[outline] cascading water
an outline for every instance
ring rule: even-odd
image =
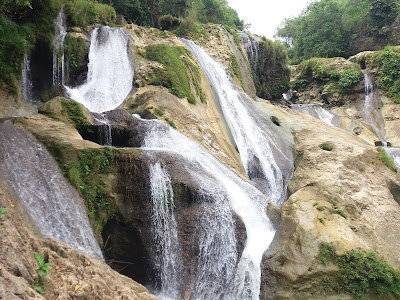
[[[55,21],[56,31],[53,43],[54,44],[53,57],[53,74],[52,78],[53,82],[53,85],[60,85],[58,84],[64,85],[65,67],[64,47],[63,46],[65,37],[67,33],[66,28],[66,17],[63,9],[61,9],[57,16]]]
[[[371,75],[369,71],[363,70],[365,85],[365,100],[363,108],[363,117],[366,123],[370,125],[373,129],[382,143],[386,146],[386,142],[384,138],[386,134],[385,131],[385,127],[383,118],[379,108],[379,91],[374,88],[373,80]]]
[[[289,101],[293,98],[293,94],[291,90],[289,89],[288,91],[282,94],[283,98],[288,101]]]
[[[259,44],[260,42],[258,37],[247,33],[243,31],[239,31],[239,35],[242,41],[242,43],[249,59],[250,65],[253,72],[255,72],[255,71],[257,67],[257,63],[259,48]]]
[[[180,260],[178,257],[180,251],[178,238],[177,225],[174,214],[174,194],[170,178],[168,174],[162,167],[159,162],[150,166],[150,180],[152,204],[152,209],[153,237],[156,253],[155,265],[158,270],[161,283],[160,291],[158,296],[162,299],[179,299],[179,292],[178,277],[180,275]]]
[[[190,40],[181,39],[190,50],[211,83],[218,97],[223,114],[238,148],[242,162],[249,177],[253,184],[271,199],[272,202],[279,205],[283,203],[286,199],[287,184],[293,173],[293,163],[290,154],[284,154],[281,149],[277,146],[267,127],[262,125],[260,119],[255,111],[246,102],[244,97],[228,75],[223,67],[209,56],[202,48]],[[288,172],[282,172],[278,164],[286,165]]]
[[[24,63],[22,76],[23,94],[25,100],[28,101],[33,101],[32,90],[32,80],[31,75],[30,61],[28,57],[26,55],[24,58]]]
[[[102,259],[102,253],[95,239],[87,217],[86,209],[82,199],[77,192],[67,181],[61,173],[56,162],[44,148],[31,137],[8,121],[0,124],[0,176],[3,180],[7,181],[24,204],[44,237],[51,237],[66,243],[75,248],[85,252],[98,259]]]
[[[93,117],[95,125],[98,125],[99,143],[99,144],[107,146],[112,146],[112,127],[108,120],[104,115],[100,114],[93,114]]]
[[[322,121],[327,124],[331,126],[336,126],[334,125],[338,123],[338,117],[337,117],[333,114],[327,110],[323,109],[321,106],[314,104],[293,104],[291,107],[292,110],[301,112],[309,115]]]
[[[183,163],[193,180],[199,186],[200,200],[202,207],[206,210],[198,225],[198,234],[196,240],[199,244],[200,253],[197,258],[197,272],[190,286],[191,295],[189,299],[233,299],[259,299],[261,276],[261,262],[263,254],[271,242],[275,232],[266,214],[267,198],[250,184],[244,181],[219,161],[198,145],[162,122],[157,120],[144,120],[138,119],[139,123],[137,129],[142,136],[142,148],[153,160],[155,155],[161,160],[165,157],[176,157],[175,160]],[[232,209],[242,220],[245,225],[247,234],[247,240],[245,248],[238,263],[236,248],[235,225],[232,213]]]
[[[102,112],[113,109],[120,105],[128,95],[132,88],[132,84],[134,73],[129,54],[129,35],[121,28],[112,28],[105,26],[94,28],[91,34],[91,43],[89,53],[88,75],[87,82],[76,88],[72,88],[66,87],[66,91],[71,98],[80,103],[93,112]]]

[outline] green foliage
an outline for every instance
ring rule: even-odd
[[[343,217],[343,218],[347,219],[347,215],[344,211],[339,209],[340,210],[335,210],[335,214],[336,213]]]
[[[159,25],[159,28],[165,30],[170,30],[175,28],[180,25],[181,20],[178,18],[171,16],[173,15],[168,14],[168,15],[161,16],[158,21]]]
[[[177,128],[174,122],[168,118],[165,118],[166,122],[172,127],[175,129]]]
[[[280,99],[283,93],[289,89],[290,71],[287,65],[287,52],[285,46],[279,41],[272,41],[264,38],[260,43],[257,57],[255,63],[251,64],[253,77],[256,89],[257,96],[266,99]]]
[[[37,265],[38,269],[36,270],[39,277],[37,284],[34,288],[37,292],[42,293],[44,292],[43,285],[43,276],[47,275],[49,270],[49,268],[52,264],[53,263],[45,262],[44,258],[40,253],[36,252],[35,251],[34,256],[37,261]]]
[[[154,113],[156,116],[160,116],[160,117],[164,115],[164,111],[162,109],[156,108],[155,107]]]
[[[354,299],[359,300],[369,299],[369,293],[372,293],[380,297],[385,296],[400,298],[400,271],[396,270],[385,261],[380,259],[375,253],[361,250],[355,250],[349,251],[340,256],[336,254],[336,250],[333,244],[325,243],[321,243],[320,248],[319,258],[322,264],[333,263],[339,267],[340,273],[334,282],[331,282],[333,288],[340,292],[344,292],[350,294]]]
[[[386,47],[379,57],[378,59],[379,63],[379,75],[380,79],[379,83],[380,87],[384,90],[389,97],[393,98],[396,103],[400,103],[400,55],[399,51],[395,48],[391,47]]]
[[[89,25],[96,24],[102,24],[106,25],[113,24],[116,18],[116,13],[113,7],[109,5],[100,3],[90,0],[73,0],[68,2],[67,2],[65,6],[67,15],[67,19],[69,26],[74,26],[85,27]]]
[[[327,151],[331,151],[333,150],[333,146],[331,144],[327,143],[322,143],[319,147],[323,150]]]
[[[82,126],[90,125],[89,121],[87,119],[83,113],[79,103],[78,103],[74,101],[63,101],[62,104],[63,110],[74,124],[74,126],[78,129]]]
[[[108,148],[102,149],[90,149],[79,152],[77,162],[70,163],[65,166],[66,172],[72,184],[77,188],[81,195],[85,198],[89,216],[94,220],[97,225],[99,230],[101,231],[114,209],[109,196],[104,189],[104,184],[101,178],[101,174],[106,174],[110,173],[115,154],[112,150]]]
[[[123,15],[128,22],[132,22],[139,25],[157,27],[159,24],[163,29],[167,29],[159,21],[161,16],[170,15],[173,17],[184,19],[189,17],[195,22],[225,24],[236,28],[242,30],[244,25],[243,21],[240,20],[236,11],[229,6],[227,0],[139,0],[113,0],[112,3],[118,13]],[[103,0],[104,3],[110,3],[109,0]]]
[[[33,0],[29,1],[23,0],[4,0],[0,2],[0,58],[0,87],[5,86],[12,94],[17,94],[20,79],[22,74],[23,62],[24,56],[28,54],[38,40],[44,41],[50,48],[54,33],[54,19],[60,7],[59,0]]]
[[[200,39],[206,36],[207,32],[203,29],[202,25],[193,18],[189,16],[189,17],[186,18],[181,20],[180,24],[173,32],[178,36],[195,40]]]
[[[390,170],[397,173],[398,169],[394,163],[393,159],[387,155],[386,151],[382,148],[378,148],[378,159],[384,163]]]
[[[233,37],[236,44],[240,47],[241,45],[241,38],[239,36],[237,29],[229,26],[227,25],[224,26],[224,27]]]
[[[242,87],[244,87],[244,83],[242,74],[240,68],[239,64],[235,55],[233,54],[231,54],[231,66],[233,75],[237,77]]]
[[[149,82],[149,84],[164,86],[169,89],[171,93],[181,98],[187,97],[189,103],[194,104],[196,103],[196,99],[192,91],[192,83],[197,94],[200,98],[204,97],[200,85],[200,72],[198,67],[191,62],[192,56],[190,52],[185,48],[183,47],[172,46],[164,44],[160,44],[158,45],[151,45],[146,47],[145,57],[150,60],[156,61],[161,63],[165,66],[156,70]]]
[[[85,39],[79,37],[75,38],[70,35],[66,35],[64,42],[64,52],[68,70],[70,77],[76,77],[81,73],[85,71],[87,64],[87,53],[86,49],[87,47]]]
[[[398,10],[396,6],[397,0],[321,0],[312,2],[304,12],[298,17],[285,20],[277,31],[279,37],[284,38],[289,48],[289,57],[294,63],[313,57],[322,57],[349,56],[355,54],[353,49],[358,49],[359,38],[370,35],[373,43],[375,43],[379,46],[389,41],[384,41],[379,37],[386,36],[391,30],[390,26],[398,15]]]
[[[390,30],[389,26],[393,23],[397,16],[398,12],[396,4],[399,1],[393,0],[369,0],[370,7],[369,11],[369,15],[371,20],[370,25],[370,30],[374,33],[380,35],[386,35]]]
[[[8,211],[2,208],[0,208],[0,219],[3,219],[4,218],[4,214],[8,213],[6,212]]]
[[[360,72],[353,69],[346,69],[345,71],[339,74],[339,86],[343,89],[348,89],[352,87],[361,80]]]

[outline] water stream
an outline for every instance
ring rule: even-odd
[[[67,33],[66,28],[66,16],[63,9],[61,9],[56,18],[55,23],[56,30],[53,42],[54,49],[53,50],[53,74],[52,78],[53,82],[53,85],[64,85],[65,69],[64,44],[64,40]]]
[[[32,90],[33,87],[32,82],[32,75],[31,71],[30,60],[27,55],[25,55],[24,60],[23,70],[22,77],[23,95],[25,100],[30,102],[33,101],[33,97]]]
[[[93,114],[94,124],[98,126],[99,144],[107,146],[112,146],[112,127],[108,119],[102,114]]]
[[[363,117],[365,122],[370,125],[378,137],[381,142],[386,146],[385,135],[386,135],[385,128],[385,124],[380,110],[379,103],[379,91],[375,87],[373,82],[373,78],[371,74],[368,70],[362,70],[364,75],[365,85],[365,99],[363,109]]]
[[[174,213],[174,193],[169,175],[159,162],[150,165],[150,181],[152,204],[152,226],[154,245],[156,253],[155,258],[155,264],[159,274],[161,285],[157,296],[163,299],[179,299],[179,291],[178,276],[181,275],[180,270],[181,262],[179,258],[180,248],[178,238],[177,224]]]
[[[275,232],[265,212],[268,201],[266,197],[250,184],[244,181],[214,157],[198,145],[159,120],[139,120],[138,130],[142,136],[143,150],[157,156],[159,160],[174,157],[185,166],[193,180],[198,186],[202,201],[200,201],[207,211],[198,225],[199,234],[195,242],[199,243],[200,255],[199,253],[195,279],[192,282],[190,289],[191,293],[190,299],[259,299],[261,279],[261,262],[263,254],[271,242]],[[233,215],[234,211],[243,221],[246,227],[247,239],[245,248],[238,261],[236,249],[237,243]]]
[[[94,28],[91,34],[91,41],[89,53],[88,75],[87,80],[84,84],[76,88],[66,87],[66,91],[71,98],[82,104],[92,112],[102,112],[114,109],[121,104],[128,95],[132,88],[134,72],[129,53],[129,37],[123,28],[112,28],[105,26]]]
[[[267,196],[274,203],[278,205],[282,204],[286,199],[287,185],[292,175],[293,169],[293,162],[290,151],[286,151],[277,145],[276,141],[279,137],[274,135],[271,129],[273,125],[269,126],[261,123],[261,119],[257,113],[248,102],[247,98],[241,93],[223,67],[213,59],[199,46],[190,40],[181,39],[190,50],[210,82],[217,96],[225,119],[228,125],[239,151],[241,159],[245,168],[246,172],[254,185]],[[281,171],[285,168],[285,172]]]
[[[340,119],[332,113],[327,110],[326,110],[319,105],[315,104],[294,104],[290,106],[292,110],[301,112],[309,115],[322,121],[327,124],[331,126],[336,126],[339,122],[340,124]]]
[[[0,125],[0,177],[10,185],[26,207],[44,237],[51,237],[63,242],[94,257],[102,259],[102,253],[95,239],[88,220],[86,208],[83,200],[63,175],[59,169],[57,164],[44,147],[23,131],[15,126],[8,120]]]

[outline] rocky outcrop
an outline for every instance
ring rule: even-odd
[[[391,192],[394,186],[399,186],[400,182],[395,173],[390,170],[380,161],[374,148],[352,134],[309,120],[307,125],[296,131],[296,170],[289,185],[290,197],[282,207],[282,223],[270,248],[265,254],[264,261],[263,285],[261,295],[261,299],[352,299],[345,295],[337,295],[335,291],[329,289],[329,285],[338,273],[338,269],[332,265],[322,265],[319,256],[320,243],[324,242],[333,243],[339,253],[359,248],[376,252],[381,257],[397,268],[400,266],[400,257],[397,250],[400,245],[400,207]],[[328,142],[332,147],[331,151],[323,150],[321,145]]]
[[[114,299],[150,300],[157,298],[149,293],[146,288],[113,270],[106,264],[55,240],[41,238],[35,230],[35,225],[31,222],[25,209],[4,181],[0,181],[0,206],[7,211],[0,220],[0,226],[2,233],[0,244],[0,296],[4,299]],[[51,265],[47,275],[39,282],[37,270],[37,262],[34,257],[35,252],[40,253]],[[41,286],[45,291],[41,295],[33,289],[34,286]]]

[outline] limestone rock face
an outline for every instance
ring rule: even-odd
[[[335,267],[321,265],[318,256],[321,242],[334,243],[339,254],[354,249],[360,248],[376,252],[396,268],[400,267],[400,255],[397,250],[400,245],[400,207],[391,192],[394,186],[399,186],[400,182],[396,174],[388,169],[377,157],[377,153],[374,147],[352,134],[339,129],[321,124],[317,126],[311,122],[296,132],[295,139],[296,170],[289,186],[290,197],[282,207],[282,223],[270,248],[264,255],[263,287],[261,293],[261,299],[352,299],[344,295],[337,295],[323,288],[339,272]],[[321,143],[328,143],[334,147],[330,152],[320,148]]]
[[[4,182],[0,180],[0,206],[8,211],[0,221],[0,226],[2,233],[0,245],[0,294],[3,299],[110,299],[152,300],[158,299],[149,293],[146,288],[113,270],[103,262],[99,261],[60,242],[50,239],[43,239],[35,233],[35,226],[31,223],[23,206]],[[40,294],[33,290],[33,286],[38,284],[37,263],[34,257],[35,251],[44,256],[45,260],[52,263],[48,275],[44,276],[43,285],[45,292]]]

